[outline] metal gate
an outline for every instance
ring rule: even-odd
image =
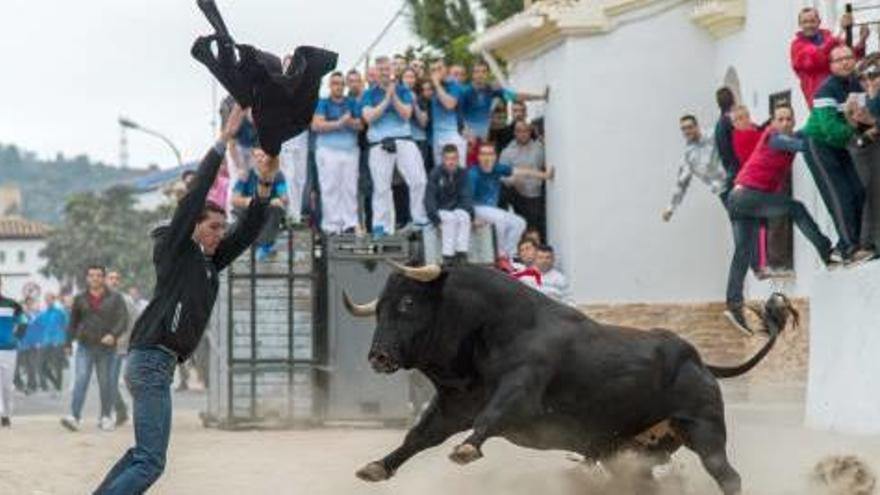
[[[317,237],[309,229],[295,229],[282,234],[277,240],[278,252],[274,258],[256,262],[253,248],[233,263],[221,277],[220,290],[209,333],[211,352],[211,385],[208,394],[208,411],[203,417],[205,424],[227,428],[308,426],[321,420],[325,399],[326,379],[321,364],[326,362],[326,340],[323,262]]]

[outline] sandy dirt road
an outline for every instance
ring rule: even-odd
[[[228,432],[202,428],[194,410],[176,412],[168,469],[151,494],[224,494],[393,495],[415,494],[424,495],[457,494],[565,495],[618,494],[620,489],[603,485],[603,477],[572,461],[562,452],[539,452],[520,449],[499,439],[488,442],[484,450],[485,458],[467,467],[456,466],[445,458],[460,436],[411,460],[391,481],[373,485],[355,479],[354,471],[368,461],[378,458],[401,442],[404,431],[357,429],[340,430]],[[880,439],[837,435],[806,430],[802,426],[802,403],[759,400],[728,403],[729,451],[733,463],[743,476],[746,494],[779,495],[802,495],[809,492],[807,481],[812,466],[825,455],[841,453],[858,454],[876,469],[880,466]],[[101,433],[90,423],[80,433],[72,434],[62,430],[56,416],[40,415],[17,418],[13,430],[0,431],[0,494],[88,494],[133,440],[130,425],[112,433]],[[663,475],[663,495],[682,494],[701,495],[719,493],[692,453],[681,451],[670,470]]]

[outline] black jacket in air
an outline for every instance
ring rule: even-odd
[[[162,346],[176,353],[180,362],[185,361],[193,352],[200,341],[209,320],[218,290],[218,273],[230,264],[255,241],[260,231],[265,217],[267,201],[255,199],[242,218],[220,243],[213,257],[207,257],[191,236],[206,202],[207,196],[216,176],[223,157],[215,148],[204,157],[197,171],[191,191],[181,199],[169,225],[154,232],[155,243],[153,257],[157,280],[153,298],[136,323],[131,336],[131,348]]]

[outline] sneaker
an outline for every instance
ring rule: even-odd
[[[741,307],[730,307],[724,311],[724,315],[735,328],[747,336],[753,336],[754,334],[753,330],[749,327],[744,315]]]
[[[876,252],[872,249],[861,248],[863,249],[859,249],[853,253],[844,261],[847,266],[851,266],[860,264],[870,260],[876,257]]]
[[[61,419],[61,423],[63,427],[64,427],[70,431],[74,432],[79,431],[80,427],[80,420],[72,416],[67,416]]]
[[[468,253],[466,252],[458,252],[460,253],[456,253],[454,260],[455,260],[455,264],[460,266],[467,265],[468,263]]]
[[[100,430],[107,432],[115,431],[116,425],[112,418],[108,417],[102,417],[99,422],[98,426]]]
[[[11,422],[9,417],[4,417],[0,418],[0,427],[6,428],[10,428],[11,426]]]
[[[842,266],[844,261],[843,257],[837,249],[834,249],[827,254],[823,259],[823,263],[824,263],[827,269],[832,270]]]

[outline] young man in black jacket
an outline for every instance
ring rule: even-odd
[[[102,494],[126,494],[143,493],[159,478],[164,469],[171,424],[171,385],[176,364],[189,358],[202,337],[214,305],[218,289],[218,273],[230,264],[255,241],[263,224],[271,187],[271,178],[260,177],[255,199],[232,231],[227,234],[225,212],[219,206],[206,202],[207,195],[216,177],[226,146],[242,115],[240,111],[230,116],[218,141],[202,160],[189,193],[180,200],[169,226],[160,228],[153,232],[155,242],[153,256],[157,279],[153,298],[136,323],[132,333],[128,363],[125,375],[133,400],[135,444],[114,466],[95,493]],[[273,161],[273,170],[278,171],[277,158],[259,155]]]
[[[441,158],[442,165],[434,168],[429,175],[424,200],[425,208],[429,219],[440,232],[444,264],[466,263],[470,242],[471,227],[474,217],[473,196],[467,171],[460,166],[459,150],[455,144],[448,144],[443,147]]]

